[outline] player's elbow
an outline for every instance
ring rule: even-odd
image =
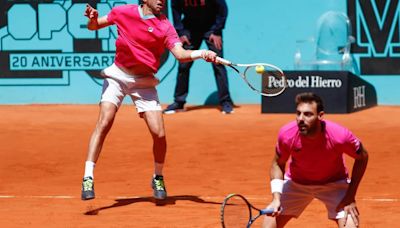
[[[180,53],[178,53],[174,55],[177,60],[181,63],[183,63],[188,62],[193,60],[190,58],[188,58],[184,55]]]
[[[363,150],[362,156],[362,160],[363,159],[367,161],[368,161],[369,157],[369,155],[366,150]]]
[[[368,164],[369,156],[369,155],[367,151],[363,148],[362,149],[357,159],[358,160],[366,164],[367,162]]]
[[[361,146],[361,154],[360,152],[361,157],[366,158],[364,159],[368,159],[369,156],[367,150],[363,147],[365,146]]]
[[[171,51],[171,52],[177,60],[181,63],[192,61],[193,61],[191,57],[190,56],[190,52],[184,49],[183,48],[180,43],[177,43]]]

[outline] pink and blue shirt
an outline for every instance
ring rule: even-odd
[[[155,74],[158,70],[161,56],[166,48],[170,50],[177,44],[181,42],[174,28],[165,15],[161,15],[157,17],[153,15],[144,15],[140,6],[132,4],[119,6],[114,7],[107,16],[108,22],[117,26],[118,32],[118,37],[116,41],[116,49],[115,64],[118,66],[122,66],[128,68],[138,65],[145,65],[151,68]]]
[[[286,161],[290,159],[288,163],[288,169],[286,170],[285,177],[301,184],[310,185],[324,184],[348,178],[348,172],[345,165],[345,160],[344,153],[354,158],[358,156],[357,152],[360,148],[361,142],[346,128],[333,122],[324,120],[322,123],[323,129],[322,134],[312,139],[304,136],[299,133],[298,127],[296,121],[291,122],[281,128],[278,137],[278,141],[276,147],[276,152],[282,160]]]

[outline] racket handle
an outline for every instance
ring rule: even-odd
[[[274,209],[272,208],[265,208],[267,209],[262,209],[261,212],[262,215],[271,215],[274,211]]]
[[[216,62],[224,65],[230,65],[233,63],[231,62],[230,61],[220,57],[216,57]]]

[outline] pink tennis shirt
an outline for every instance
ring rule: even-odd
[[[116,49],[115,64],[118,66],[122,66],[128,68],[137,65],[145,65],[151,68],[155,74],[158,70],[161,56],[166,48],[170,50],[178,43],[180,43],[179,38],[174,28],[164,14],[157,17],[153,15],[143,15],[142,10],[138,5],[130,4],[114,7],[107,16],[108,22],[117,25],[118,37],[116,41]]]
[[[357,152],[360,147],[360,141],[346,128],[335,123],[324,120],[322,123],[323,134],[313,139],[302,136],[299,132],[296,121],[291,122],[281,128],[278,137],[278,141],[276,147],[276,151],[280,157],[286,161],[290,158],[285,176],[286,178],[291,179],[296,183],[308,185],[315,185],[324,184],[348,178],[348,172],[346,168],[344,154],[347,154],[354,158],[358,156]]]

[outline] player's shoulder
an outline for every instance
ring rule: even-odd
[[[174,29],[173,25],[172,24],[169,19],[168,19],[166,15],[162,14],[161,14],[156,17],[157,19],[155,20],[158,20],[159,26],[164,32],[168,32],[170,29]]]
[[[348,131],[348,129],[342,125],[338,123],[331,121],[327,120],[323,120],[322,123],[324,127],[327,131],[335,132],[339,132]]]
[[[293,138],[293,136],[296,136],[298,132],[298,129],[296,121],[291,121],[280,128],[279,133],[279,138],[283,139],[286,138]]]
[[[289,122],[281,127],[280,130],[281,132],[285,132],[292,131],[295,129],[297,129],[297,125],[296,121],[292,121],[290,122]]]
[[[323,120],[323,122],[324,128],[328,136],[332,139],[336,139],[337,141],[341,141],[347,138],[352,135],[352,133],[349,129],[338,123],[331,121],[327,120]]]
[[[170,22],[168,18],[165,14],[161,14],[157,16],[157,18],[161,23],[170,24]]]

